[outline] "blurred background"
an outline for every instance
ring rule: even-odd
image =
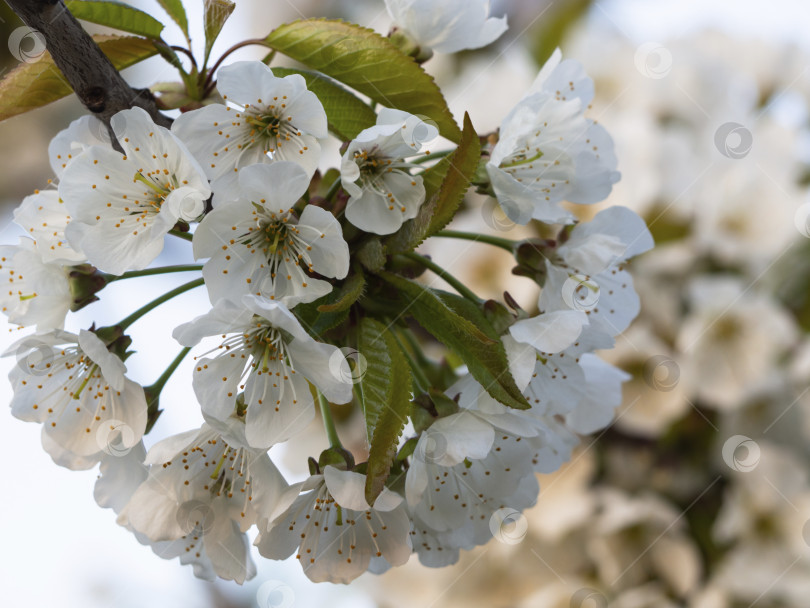
[[[479,134],[493,131],[527,88],[555,46],[582,62],[597,84],[590,116],[604,125],[615,139],[622,179],[606,204],[576,210],[586,220],[605,205],[627,205],[645,217],[658,245],[630,266],[643,302],[641,316],[605,357],[632,374],[614,424],[597,436],[587,438],[564,469],[543,477],[537,506],[526,512],[526,532],[464,554],[456,566],[439,570],[424,569],[415,557],[406,566],[381,576],[366,574],[350,587],[311,584],[296,563],[257,560],[259,575],[244,586],[196,581],[189,569],[157,558],[96,505],[91,494],[96,472],[72,472],[55,466],[39,445],[39,427],[5,416],[0,425],[0,459],[4,463],[0,571],[5,606],[304,607],[327,601],[334,607],[661,608],[807,607],[810,590],[810,221],[810,60],[810,3],[802,1],[666,0],[493,0],[493,15],[509,15],[510,32],[486,50],[436,57],[427,64],[458,118],[468,111]],[[0,235],[4,244],[14,242],[20,231],[11,221],[11,209],[50,178],[47,142],[85,109],[72,97],[0,124]],[[301,17],[342,17],[386,33],[390,24],[382,0],[241,0],[213,51],[214,58],[240,39],[265,36],[273,26]],[[484,245],[460,261],[448,243],[430,243],[423,248],[481,295],[498,298],[505,288],[528,310],[536,304],[537,289],[531,282],[511,275],[512,257]],[[206,310],[207,299],[192,291],[133,325],[135,355],[127,363],[133,380],[152,383],[176,353],[168,337],[174,326]],[[126,280],[105,290],[104,301],[70,317],[67,329],[115,322],[147,299],[143,294],[168,290],[184,277]],[[190,388],[190,368],[181,368],[163,393],[164,412],[146,445],[202,422]],[[534,227],[515,229],[492,206],[472,193],[453,227],[517,236],[533,234]],[[293,482],[306,475],[306,457],[326,447],[317,422],[295,447],[278,446],[270,453]],[[175,77],[163,61],[154,58],[124,72],[135,87]],[[191,261],[189,243],[169,241],[158,265]],[[5,39],[21,24],[0,4],[0,28]],[[187,0],[192,31],[202,32],[201,1]],[[19,60],[0,48],[0,74],[14,68]],[[130,1],[168,23],[156,2]],[[342,433],[362,443],[362,434],[348,419]],[[248,48],[231,58],[262,58],[261,49]],[[180,31],[170,23],[165,36],[179,43]],[[334,167],[338,159],[335,145],[323,162]],[[10,400],[10,388],[2,382],[0,394]],[[10,327],[2,348],[17,337]],[[15,361],[0,360],[4,375]]]

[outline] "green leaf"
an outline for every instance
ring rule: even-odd
[[[186,36],[188,38],[188,20],[182,2],[179,0],[157,0],[158,2],[165,11],[178,25]]]
[[[306,79],[308,89],[318,97],[324,107],[328,120],[329,130],[340,139],[346,141],[352,140],[363,130],[372,126],[376,123],[376,115],[370,106],[334,81],[320,74],[311,71],[273,67],[272,71],[275,76],[282,77],[292,74],[299,74]]]
[[[368,96],[380,104],[424,117],[436,123],[442,135],[455,142],[459,141],[461,133],[450,112],[440,90],[432,78],[411,58],[405,55],[385,38],[367,28],[337,20],[307,19],[283,25],[271,32],[265,41],[270,47],[307,66],[331,77]]]
[[[121,2],[107,0],[103,1],[95,0],[66,0],[65,5],[76,18],[120,30],[154,39],[158,39],[165,26],[159,21],[147,13]]]
[[[452,220],[468,189],[472,178],[475,174],[480,159],[481,149],[479,137],[470,120],[469,115],[465,113],[462,138],[458,148],[454,154],[441,161],[439,165],[446,163],[447,167],[445,177],[439,190],[434,212],[431,217],[427,235],[429,236],[442,229]]]
[[[431,289],[388,272],[382,272],[379,276],[396,288],[407,311],[421,326],[447,347],[459,355],[468,367],[473,376],[487,391],[493,398],[507,406],[518,409],[529,409],[530,406],[519,390],[510,372],[505,350],[501,341],[488,336],[472,322],[460,315],[445,304]]]
[[[235,7],[235,3],[231,0],[205,0],[204,7],[204,22],[205,44],[204,62],[207,63],[211,50],[225,23],[229,18]]]
[[[383,324],[367,316],[361,323],[358,348],[368,364],[360,383],[365,418],[370,446],[367,467],[365,495],[367,501],[371,506],[383,489],[396,455],[398,440],[405,426],[410,405],[411,377],[407,360],[393,337]]]
[[[500,336],[489,321],[481,308],[462,296],[434,288],[433,292],[445,305],[458,315],[470,321],[488,337],[493,340],[499,340]]]
[[[35,61],[22,64],[8,74],[0,83],[0,121],[27,112],[72,94],[72,89],[53,61],[49,53],[45,53]],[[97,35],[94,39],[116,68],[123,69],[156,54],[156,50],[152,41],[144,38]]]
[[[531,33],[528,39],[536,41],[532,50],[532,54],[538,65],[543,65],[550,57],[556,48],[560,46],[563,41],[573,28],[587,13],[593,3],[593,0],[569,0],[564,3],[552,3],[548,5],[549,10],[544,15],[535,29]]]
[[[319,311],[320,307],[334,305],[341,299],[341,291],[334,289],[330,293],[312,302],[295,306],[292,312],[298,317],[304,327],[315,339],[322,340],[323,334],[343,323],[349,317],[349,308],[333,311]]]
[[[338,293],[338,298],[336,302],[327,304],[319,305],[318,312],[340,312],[348,310],[362,295],[366,284],[364,275],[359,265],[345,280],[341,288]]]
[[[427,202],[421,207],[417,217],[405,223],[401,229],[386,241],[386,252],[391,253],[410,252],[429,236],[442,229],[451,221],[463,199],[477,168],[481,152],[480,141],[467,114],[465,114],[462,138],[456,151],[451,155],[442,160],[424,174],[423,178],[426,188]]]

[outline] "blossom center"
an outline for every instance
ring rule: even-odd
[[[292,137],[301,137],[302,134],[293,123],[292,116],[286,114],[286,96],[283,96],[279,103],[271,104],[263,110],[247,110],[245,114],[245,121],[250,126],[249,139],[243,147],[247,148],[256,143],[256,138],[264,142],[271,142],[268,152],[275,152],[275,147],[281,147],[283,142],[291,141]]]
[[[158,169],[144,173],[142,169],[136,172],[133,178],[133,182],[140,182],[150,189],[144,192],[145,201],[137,201],[141,210],[132,212],[133,215],[144,214],[159,213],[162,205],[166,198],[177,186],[173,175],[162,184],[160,180],[161,174],[168,175],[168,170],[163,170]]]

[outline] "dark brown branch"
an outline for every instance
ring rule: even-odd
[[[26,25],[42,34],[52,58],[82,102],[90,111],[109,126],[111,117],[119,111],[137,106],[149,112],[156,124],[167,127],[171,125],[172,120],[157,109],[154,98],[148,89],[134,89],[130,87],[103,52],[68,10],[62,0],[5,0],[11,8],[23,21]]]

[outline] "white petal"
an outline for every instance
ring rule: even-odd
[[[259,203],[261,199],[266,199],[266,206],[273,211],[280,213],[286,213],[300,198],[309,186],[309,179],[304,169],[298,163],[278,161],[270,165],[252,165],[241,170],[239,177],[239,185],[244,198],[253,202]]]
[[[43,427],[41,434],[41,440],[43,448],[51,457],[55,464],[70,470],[87,470],[93,468],[99,461],[100,457],[97,453],[88,456],[78,455],[62,447],[54,441],[46,431],[46,427]]]
[[[530,381],[536,362],[536,352],[534,348],[516,340],[510,335],[504,335],[501,339],[504,345],[507,356],[510,371],[519,390],[523,391]]]
[[[101,458],[100,475],[94,486],[94,497],[99,506],[106,508],[112,508],[115,513],[120,513],[139,485],[145,481],[148,475],[148,468],[143,464],[146,452],[142,442],[134,447],[125,454],[117,455],[106,454]]]
[[[365,490],[366,476],[352,471],[344,471],[331,466],[326,466],[323,472],[325,483],[330,492],[340,506],[349,509],[357,511],[364,511],[370,508],[365,499]]]
[[[56,190],[43,190],[24,198],[21,204],[14,211],[14,221],[23,228],[37,242],[37,249],[46,263],[55,262],[75,264],[86,261],[84,254],[70,246],[65,236],[65,229],[70,219],[68,211]]]
[[[49,161],[56,176],[60,177],[69,162],[89,146],[96,145],[110,145],[110,137],[106,125],[97,118],[91,115],[85,115],[71,122],[68,128],[57,134],[51,141],[48,148]]]
[[[344,239],[340,224],[332,214],[321,208],[307,204],[302,213],[298,224],[301,237],[312,249],[309,254],[314,269],[318,274],[339,279],[345,278],[348,274],[350,259],[348,245]]]
[[[242,352],[224,352],[213,359],[203,358],[197,362],[192,380],[192,386],[205,414],[221,420],[228,418],[233,412],[235,405],[242,373],[246,365],[246,361],[242,357]]]
[[[281,443],[302,432],[307,428],[315,415],[314,402],[306,379],[299,373],[289,371],[286,379],[281,375],[276,375],[276,367],[270,366],[268,372],[252,372],[245,383],[245,401],[247,405],[246,422],[246,439],[251,446],[257,448],[268,448],[277,443]]]
[[[149,450],[144,461],[146,465],[156,465],[164,463],[170,460],[185,448],[190,445],[196,436],[200,434],[200,429],[193,429],[176,435],[172,435],[154,444]]]
[[[560,352],[574,343],[582,331],[583,326],[588,325],[588,318],[584,312],[572,310],[556,310],[541,314],[533,318],[520,320],[510,327],[509,331],[512,337],[519,342],[529,344],[541,352],[552,353]]]
[[[217,87],[220,93],[227,99],[241,105],[249,104],[257,105],[262,97],[266,96],[267,91],[273,91],[275,84],[279,79],[273,75],[272,71],[265,63],[258,61],[239,61],[222,67],[217,74]]]
[[[348,362],[340,350],[335,346],[318,342],[307,335],[296,339],[288,345],[291,360],[296,369],[321,391],[330,402],[338,404],[351,402],[353,395],[352,373],[348,368]]]
[[[195,318],[191,321],[180,325],[173,330],[172,337],[184,346],[196,346],[204,337],[230,333],[243,329],[249,321],[252,315],[239,301],[221,300],[208,312]]]
[[[123,389],[126,366],[117,356],[109,351],[107,347],[95,333],[85,330],[80,330],[78,340],[79,345],[84,353],[96,364],[101,368],[102,373],[107,381],[114,389],[119,391]]]
[[[613,206],[599,212],[591,221],[577,224],[572,231],[569,240],[557,250],[567,263],[579,272],[595,275],[601,272],[609,266],[618,264],[647,251],[653,247],[654,243],[644,220],[631,210],[621,206]],[[600,268],[586,268],[573,257],[576,251],[583,248],[590,253],[595,253],[599,262],[608,262]],[[619,250],[610,252],[614,256],[610,258],[598,255],[599,250],[588,244],[599,237],[606,238],[611,247]],[[620,243],[620,250],[615,244]],[[601,250],[608,253],[606,249]]]

